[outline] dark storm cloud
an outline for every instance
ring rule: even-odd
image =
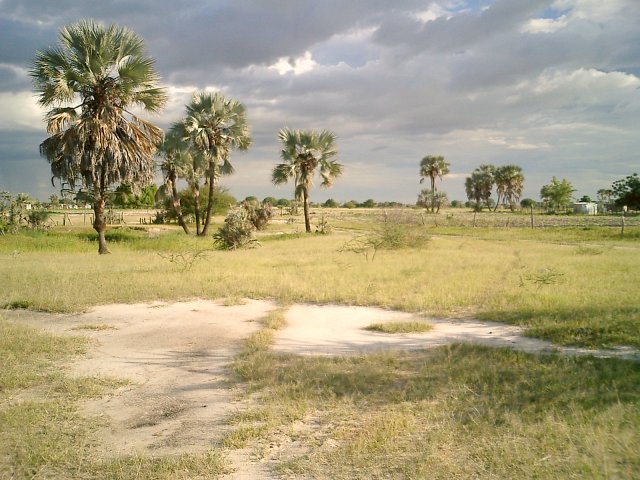
[[[30,83],[23,70],[17,68],[7,64],[3,65],[0,65],[0,92],[10,91],[9,92],[23,91],[30,88]]]
[[[547,7],[552,4],[553,0],[498,0],[482,12],[466,12],[450,17],[441,17],[425,23],[414,16],[403,14],[395,15],[378,30],[376,38],[381,44],[390,46],[405,45],[410,45],[412,49],[436,51],[440,53],[445,52],[455,52],[506,32],[517,31],[520,25],[537,13],[541,13]]]
[[[22,60],[36,48],[53,43],[58,28],[82,18],[94,18],[107,23],[112,22],[129,26],[144,37],[151,52],[157,56],[160,67],[168,72],[190,68],[201,70],[204,63],[209,67],[224,66],[237,68],[253,64],[268,64],[283,56],[297,55],[319,42],[326,40],[335,34],[382,17],[389,4],[385,1],[333,1],[297,0],[251,1],[243,0],[178,2],[165,0],[153,1],[87,1],[45,2],[34,0],[5,0],[0,6],[7,39],[16,42],[29,38],[12,57]],[[410,8],[422,2],[414,1],[398,2],[402,8]]]
[[[4,63],[13,64],[21,66],[27,66],[33,57],[36,51],[49,43],[50,39],[50,31],[37,25],[17,19],[0,18],[0,63]]]

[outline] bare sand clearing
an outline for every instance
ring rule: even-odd
[[[560,353],[570,355],[590,355],[601,357],[640,358],[637,350],[625,347],[614,350],[592,350],[574,347],[561,347],[548,342],[523,336],[524,329],[517,326],[471,319],[443,319],[419,317],[413,314],[368,307],[324,305],[293,305],[286,313],[287,327],[278,333],[273,349],[278,352],[306,355],[341,355],[393,349],[404,350],[429,348],[454,343],[471,343],[497,347],[508,347],[515,350],[533,353]],[[430,332],[410,334],[388,334],[363,330],[368,326],[375,323],[414,321],[425,320],[435,327]]]
[[[240,405],[234,401],[234,390],[228,382],[228,366],[246,338],[261,327],[260,320],[277,307],[273,302],[246,300],[243,305],[225,306],[218,302],[197,300],[189,302],[99,306],[81,314],[68,315],[6,310],[2,315],[59,334],[85,335],[93,339],[93,347],[71,367],[76,375],[99,375],[128,379],[131,383],[110,396],[88,402],[86,406],[87,414],[103,416],[109,422],[100,436],[105,455],[139,452],[162,454],[203,451],[217,443],[226,429],[225,420]],[[277,333],[273,350],[277,352],[308,355],[334,355],[357,354],[378,350],[427,348],[457,342],[469,342],[530,352],[550,352],[640,358],[637,350],[594,351],[554,346],[550,343],[522,336],[522,330],[515,326],[471,320],[451,320],[427,319],[436,327],[428,333],[392,335],[365,331],[364,327],[374,323],[415,320],[412,314],[365,307],[292,305],[286,313],[287,327]],[[270,478],[266,464],[250,461],[245,452],[231,452],[239,470],[227,478]]]

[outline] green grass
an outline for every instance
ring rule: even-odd
[[[425,322],[413,321],[407,321],[405,322],[398,322],[376,323],[365,327],[365,330],[382,333],[394,334],[413,333],[425,333],[432,330],[433,326]]]
[[[0,244],[0,306],[62,312],[80,311],[95,304],[200,298],[220,299],[269,298],[285,303],[302,302],[378,306],[437,316],[469,316],[518,324],[527,328],[529,334],[564,344],[597,347],[624,345],[640,346],[640,292],[631,280],[640,270],[639,241],[621,241],[598,235],[599,243],[594,243],[594,233],[607,227],[592,227],[586,230],[506,228],[460,230],[456,235],[437,235],[442,228],[420,227],[437,236],[420,248],[378,251],[374,260],[352,252],[339,251],[355,234],[337,232],[331,235],[296,235],[284,240],[264,242],[261,248],[234,252],[212,251],[194,261],[187,269],[167,259],[170,252],[186,252],[211,248],[211,240],[190,238],[176,231],[154,237],[139,229],[128,232],[123,241],[110,244],[112,255],[98,256],[92,244],[80,238],[76,231],[1,236]],[[363,217],[360,227],[375,229],[374,217]],[[565,242],[558,241],[562,232],[568,235]]]
[[[3,363],[0,373],[0,394],[5,395],[12,390],[30,388],[46,385],[51,385],[62,378],[57,370],[52,367],[56,361],[60,361],[73,355],[77,355],[85,352],[88,346],[87,341],[80,337],[59,337],[47,334],[36,334],[36,330],[8,322],[0,317],[0,357]]]
[[[313,358],[254,353],[260,359],[250,368],[236,369],[260,406],[237,417],[240,428],[233,439],[243,446],[249,443],[261,452],[261,442],[278,432],[302,444],[302,449],[281,452],[278,472],[286,477],[296,474],[312,478],[340,479],[431,478],[634,478],[640,475],[640,392],[640,363],[590,358],[530,355],[502,349],[457,345],[410,353],[388,353],[346,358]]]
[[[61,337],[48,334],[0,318],[0,357],[3,363],[0,369],[0,472],[0,479],[59,478],[160,479],[193,478],[201,477],[214,478],[229,471],[226,460],[220,452],[214,450],[198,455],[167,456],[158,458],[142,455],[108,458],[101,458],[94,448],[97,442],[96,433],[101,421],[84,417],[81,413],[81,400],[108,394],[128,382],[106,377],[69,377],[63,366],[75,356],[87,351],[87,340],[81,337]]]
[[[243,298],[238,296],[230,296],[223,299],[223,305],[226,306],[232,306],[243,305],[247,303],[246,299]]]
[[[105,324],[83,324],[72,328],[72,330],[77,330],[98,331],[112,330],[117,329],[117,328],[111,325]]]

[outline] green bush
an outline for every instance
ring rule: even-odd
[[[257,243],[253,235],[254,226],[249,218],[248,212],[244,209],[235,209],[230,212],[225,219],[224,224],[214,236],[214,241],[219,248],[227,250],[232,250],[252,246]]]
[[[228,189],[223,187],[217,187],[214,191],[213,207],[212,211],[213,215],[226,215],[230,208],[236,205],[237,201],[235,197],[229,193]],[[191,189],[187,188],[180,191],[178,194],[183,215],[187,219],[193,220],[195,213],[195,203]],[[177,221],[177,215],[170,197],[166,197],[163,202],[163,208],[162,213],[164,221]],[[199,202],[200,206],[200,218],[206,217],[206,211],[208,199],[208,187],[202,187],[200,190]]]

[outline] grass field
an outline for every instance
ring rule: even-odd
[[[528,334],[561,344],[591,347],[640,346],[640,228],[629,224],[622,238],[617,227],[592,225],[541,228],[505,227],[504,216],[492,226],[471,227],[437,223],[408,213],[389,220],[410,236],[427,235],[431,238],[417,247],[380,249],[374,254],[344,247],[354,240],[385,236],[381,213],[341,212],[328,219],[334,229],[331,235],[300,235],[300,220],[275,222],[260,237],[260,248],[229,252],[214,250],[211,240],[189,238],[176,230],[141,225],[109,230],[111,255],[97,256],[94,234],[88,228],[77,226],[0,236],[0,306],[62,312],[80,311],[96,304],[195,298],[273,298],[283,305],[304,302],[378,306],[447,317],[473,317],[523,325]],[[236,428],[225,440],[226,447],[253,446],[258,455],[268,455],[263,446],[285,435],[301,445],[279,459],[278,472],[320,478],[629,478],[640,477],[640,366],[635,362],[605,359],[540,356],[469,346],[454,346],[413,353],[392,353],[333,359],[314,359],[272,354],[268,348],[275,329],[283,325],[280,311],[265,321],[265,329],[252,337],[232,368],[247,395],[261,403],[231,418]],[[86,348],[83,340],[49,337],[0,320],[2,358],[10,358],[0,377],[0,431],[0,472],[14,472],[2,478],[178,478],[186,470],[215,477],[227,468],[221,451],[213,450],[207,455],[176,458],[95,459],[76,452],[91,452],[92,424],[77,413],[83,397],[106,394],[119,384],[115,379],[69,379],[59,367]]]

